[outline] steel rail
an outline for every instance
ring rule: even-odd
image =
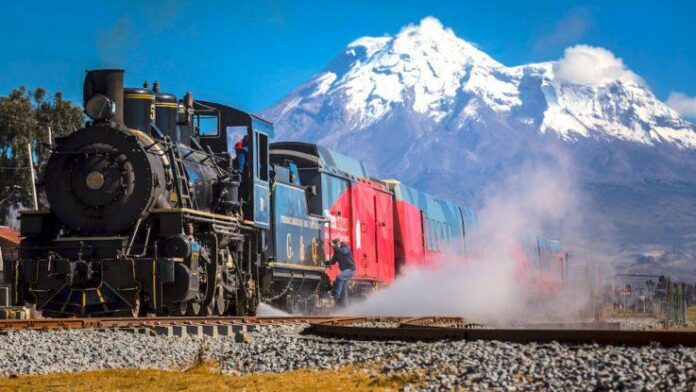
[[[556,329],[491,328],[483,326],[461,327],[438,326],[449,322],[462,323],[462,319],[430,317],[413,319],[399,318],[381,318],[376,321],[400,321],[397,328],[372,327],[354,324],[377,319],[361,318],[335,319],[312,322],[304,333],[326,337],[368,341],[423,341],[427,342],[447,340],[488,341],[502,341],[518,343],[546,343],[555,342],[573,344],[589,344],[645,346],[657,343],[663,346],[696,346],[696,332],[676,331],[626,331],[607,329]]]
[[[128,328],[162,326],[209,325],[263,324],[296,323],[305,323],[323,321],[330,319],[330,317],[322,316],[270,316],[252,317],[242,316],[238,317],[230,316],[221,316],[219,317],[161,317],[139,318],[57,318],[13,320],[0,320],[0,331],[35,330],[76,329],[103,328]]]

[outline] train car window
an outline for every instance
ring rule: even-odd
[[[425,242],[425,248],[430,251],[431,247],[430,240],[431,242],[430,226],[427,218],[424,218],[423,221],[424,230]]]
[[[446,239],[444,236],[444,228],[442,222],[437,221],[437,249],[440,250],[442,249],[444,242],[445,244]]]
[[[218,116],[215,114],[194,114],[194,124],[197,129],[200,136],[218,136]]]
[[[268,181],[268,139],[267,135],[260,133],[256,133],[257,148],[258,154],[258,169],[257,177],[264,181]]]
[[[435,229],[434,226],[435,221],[429,220],[431,219],[426,218],[426,231],[427,249],[432,251],[436,249]]]

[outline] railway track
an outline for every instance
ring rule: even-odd
[[[451,340],[468,340],[501,341],[519,343],[540,343],[557,342],[561,343],[644,346],[655,344],[666,346],[696,346],[696,332],[674,331],[632,331],[618,330],[616,323],[560,324],[528,325],[518,328],[493,328],[478,324],[465,322],[465,319],[449,317],[397,318],[370,318],[354,317],[311,321],[305,333],[328,337],[356,340],[379,341],[428,341]]]
[[[324,316],[280,316],[258,317],[161,317],[139,318],[56,318],[13,320],[0,320],[0,331],[33,330],[80,329],[101,329],[143,328],[163,326],[222,325],[246,325],[250,324],[263,325],[282,323],[304,323],[324,321],[332,318]]]
[[[617,323],[582,323],[523,325],[516,328],[497,328],[470,322],[458,317],[359,317],[303,316],[227,317],[162,317],[140,318],[86,318],[7,320],[0,320],[0,332],[24,330],[97,329],[129,330],[181,336],[188,335],[227,335],[244,330],[249,330],[266,325],[308,323],[309,327],[303,333],[312,335],[353,340],[386,341],[492,340],[520,343],[542,343],[555,341],[561,343],[644,346],[657,343],[663,346],[681,346],[696,347],[696,332],[674,331],[622,331]]]

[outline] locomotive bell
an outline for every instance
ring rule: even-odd
[[[137,129],[145,133],[150,134],[151,124],[156,119],[155,104],[155,95],[153,91],[145,88],[126,88],[124,91],[124,122],[127,127],[133,129]]]

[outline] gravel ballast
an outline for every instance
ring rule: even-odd
[[[392,375],[408,372],[421,374],[425,383],[406,387],[413,390],[436,390],[465,388],[475,390],[527,390],[531,389],[554,390],[622,389],[635,390],[690,390],[696,387],[696,349],[681,347],[668,348],[654,347],[618,347],[589,345],[533,344],[518,344],[498,342],[453,342],[419,343],[338,341],[299,335],[300,326],[277,325],[253,332],[251,343],[236,343],[231,337],[201,338],[184,338],[140,335],[124,332],[70,331],[22,331],[0,336],[0,375],[66,372],[111,368],[140,368],[183,369],[194,364],[202,348],[205,356],[220,363],[223,373],[244,374],[258,372],[279,372],[304,368],[333,368],[354,363],[375,365],[366,367],[367,371]]]
[[[612,317],[613,318],[608,318],[604,321],[611,322],[620,322],[622,330],[659,330],[664,328],[664,324],[663,321],[657,318],[650,317],[640,318]]]
[[[42,374],[60,372],[73,372],[99,369],[128,368],[182,369],[192,364],[200,350],[197,340],[172,337],[137,335],[132,333],[116,331],[71,330],[59,331],[18,331],[0,335],[0,375],[35,374]]]

